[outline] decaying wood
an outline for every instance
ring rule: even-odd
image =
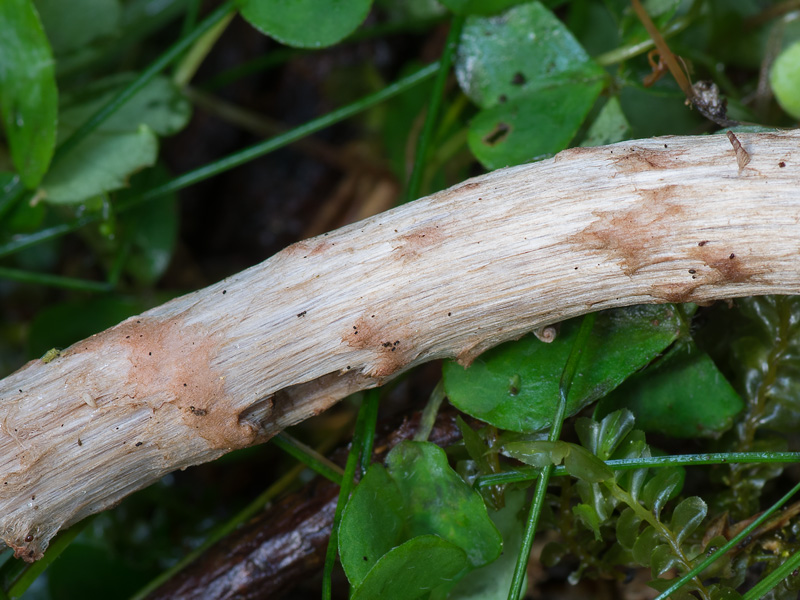
[[[224,600],[232,598],[239,600],[274,599],[289,597],[294,587],[315,577],[323,566],[340,486],[318,476],[300,490],[288,495],[209,548],[196,560],[148,596],[148,600]],[[421,413],[416,413],[392,430],[377,436],[373,461],[382,462],[390,449],[402,441],[412,439],[419,429]],[[455,409],[445,409],[439,413],[428,440],[444,448],[462,438],[455,419]],[[341,448],[330,458],[344,466],[348,448]]]
[[[22,558],[36,560],[58,529],[108,507],[173,470],[216,458],[230,450],[265,441],[281,429],[318,413],[353,391],[377,386],[421,362],[452,356],[465,365],[486,349],[545,325],[594,310],[640,303],[702,301],[758,294],[800,292],[800,149],[800,131],[736,135],[751,161],[742,168],[726,135],[653,138],[604,147],[571,149],[539,163],[497,171],[380,215],[291,246],[261,264],[197,292],[181,297],[74,345],[50,362],[32,361],[0,383],[0,535]]]

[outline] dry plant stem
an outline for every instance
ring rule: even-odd
[[[741,170],[727,136],[669,137],[624,142],[613,146],[571,149],[543,162],[497,171],[369,219],[293,245],[263,263],[202,290],[174,300],[68,348],[51,362],[33,361],[0,382],[0,535],[23,558],[37,559],[58,529],[106,508],[171,471],[217,458],[230,450],[265,441],[283,428],[319,413],[351,392],[378,386],[411,367],[432,359],[454,357],[466,366],[484,350],[542,326],[596,310],[640,303],[704,301],[758,294],[800,292],[800,132],[737,134],[751,161]]]

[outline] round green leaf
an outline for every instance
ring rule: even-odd
[[[388,472],[399,488],[404,505],[406,531],[409,536],[435,534],[463,549],[471,566],[479,566],[489,563],[500,555],[502,544],[498,531],[488,516],[486,508],[480,496],[449,466],[445,452],[434,444],[422,442],[403,442],[394,448],[387,457]]]
[[[800,40],[782,51],[773,64],[770,73],[770,84],[781,107],[789,114],[796,119],[800,119]]]
[[[54,65],[51,49],[31,0],[1,0],[0,5],[0,114],[13,163],[26,187],[33,188],[39,184],[49,165],[55,148],[58,94],[55,78]]]
[[[676,437],[717,436],[731,427],[736,416],[744,407],[743,401],[707,354],[694,350],[682,349],[664,358],[650,368],[636,375],[598,404],[598,415],[603,415],[621,408],[628,408],[635,417],[637,427],[645,431],[652,431]]]
[[[467,370],[454,362],[445,363],[443,370],[445,392],[452,403],[463,412],[500,428],[520,432],[534,432],[550,426],[559,396],[559,381],[579,326],[579,320],[571,320],[561,324],[560,334],[549,345],[531,336],[502,345],[483,354]],[[629,376],[648,363],[675,340],[680,326],[677,317],[669,306],[638,306],[604,312],[599,315],[578,367],[568,401],[567,414],[572,414],[614,389]],[[514,380],[518,385],[509,385]]]
[[[356,488],[346,506],[339,530],[338,539],[341,562],[350,583],[355,587],[360,586],[369,572],[384,555],[404,541],[402,534],[404,518],[402,500],[397,486],[382,466],[377,464],[371,466]]]
[[[54,166],[42,182],[47,202],[58,204],[77,203],[92,197],[127,186],[130,177],[135,173],[154,164],[158,153],[158,141],[156,134],[164,136],[173,134],[185,126],[191,113],[191,106],[169,80],[158,76],[88,136],[81,143]],[[59,139],[66,138],[111,98],[132,77],[126,74],[108,78],[83,89],[79,97],[71,98],[71,105],[60,114]]]
[[[631,131],[631,127],[624,114],[618,97],[616,96],[608,100],[590,126],[582,143],[581,146],[586,147],[591,147],[615,143],[627,139]]]
[[[385,554],[369,572],[360,586],[356,587],[350,600],[415,600],[419,598],[427,598],[435,588],[452,585],[457,576],[469,566],[466,556],[459,547],[435,535],[427,535],[414,538]]]
[[[305,48],[317,48],[335,44],[356,29],[365,20],[371,5],[371,0],[240,0],[241,15],[258,30],[284,44],[291,46]]]
[[[526,501],[526,493],[521,490],[507,490],[505,494],[505,507],[495,512],[490,512],[490,517],[502,534],[503,542],[503,553],[498,559],[483,567],[470,572],[462,578],[448,596],[449,600],[479,600],[506,599],[522,542]]]
[[[478,160],[488,169],[495,169],[549,157],[566,148],[575,135],[603,88],[603,82],[596,81],[587,83],[566,83],[554,87],[542,88],[528,95],[515,98],[480,112],[470,123],[468,138],[469,147]]]
[[[605,78],[605,71],[594,63],[566,26],[549,10],[539,2],[530,2],[511,9],[496,17],[474,17],[467,19],[462,32],[456,64],[456,74],[460,87],[479,107],[488,108],[522,97],[529,97],[539,89],[568,84],[585,84]]]
[[[100,132],[90,135],[84,140],[49,172],[42,185],[46,193],[47,202],[58,204],[77,203],[99,194],[126,186],[130,175],[137,171],[154,164],[158,154],[158,142],[155,134],[147,125],[141,125],[136,131],[105,134]]]
[[[454,13],[460,15],[490,15],[495,14],[517,4],[524,2],[526,0],[441,0],[441,3]]]

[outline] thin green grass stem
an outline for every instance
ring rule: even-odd
[[[343,470],[337,465],[307,445],[301,442],[284,431],[273,437],[271,441],[279,448],[317,473],[336,484],[341,485]]]
[[[789,576],[800,566],[800,552],[796,552],[776,569],[762,579],[752,588],[744,594],[743,600],[757,600],[767,596],[768,593]]]
[[[220,89],[244,77],[267,70],[280,65],[295,57],[310,54],[314,50],[308,50],[280,47],[264,55],[254,58],[229,69],[210,78],[197,86],[202,90],[212,92]],[[345,44],[387,36],[392,34],[426,30],[444,19],[440,16],[424,19],[416,19],[404,22],[395,22],[378,24],[374,26],[359,28],[339,44]]]
[[[545,500],[549,479],[553,469],[553,465],[547,465],[540,472],[535,491],[513,575],[508,597],[509,600],[519,600],[523,597],[525,576],[533,541]],[[589,338],[596,318],[596,313],[591,313],[584,316],[577,336],[572,347],[562,374],[559,386],[559,399],[548,439],[553,442],[559,439],[566,413],[568,395],[584,349]]]
[[[41,273],[9,268],[0,267],[0,279],[6,279],[21,282],[81,291],[102,292],[107,292],[113,289],[113,284],[108,282],[101,282]]]
[[[338,549],[338,529],[341,522],[343,511],[348,501],[354,485],[354,477],[359,464],[366,424],[370,420],[372,408],[369,399],[365,397],[358,414],[354,435],[346,464],[332,524],[323,571],[322,590],[322,600],[331,600],[332,594],[332,575],[336,560]]]
[[[359,464],[359,477],[363,477],[370,465],[372,460],[376,432],[377,418],[381,395],[380,388],[373,388],[366,392],[364,400],[366,413],[364,418],[361,445],[361,454]]]
[[[116,207],[115,212],[119,214],[172,192],[178,191],[278,149],[352,116],[413,87],[433,76],[438,71],[438,62],[425,67],[377,92],[292,130],[210,164],[180,176]],[[88,224],[101,220],[101,214],[93,214],[30,234],[16,236],[10,241],[0,246],[0,258],[4,257],[36,244],[62,236],[75,231]]]
[[[443,382],[441,378],[432,392],[420,418],[420,425],[414,437],[414,441],[427,441],[432,431],[439,411],[442,403],[445,397]]]
[[[676,580],[672,585],[657,596],[655,600],[665,600],[677,590],[693,578],[698,576],[716,561],[737,545],[785,504],[800,490],[800,482],[761,515],[725,544],[686,574]],[[796,553],[778,568],[763,579],[753,588],[744,595],[744,600],[754,600],[769,591],[797,567],[800,562],[800,553]],[[780,571],[782,572],[773,584],[771,577]]]
[[[71,151],[103,122],[134,96],[158,74],[181,55],[197,40],[234,10],[234,3],[229,0],[223,4],[206,18],[188,35],[180,39],[169,48],[133,81],[123,89],[59,145],[54,154],[53,164]]]
[[[244,164],[353,116],[415,86],[432,76],[438,70],[438,63],[433,63],[403,78],[375,93],[284,133],[249,147],[226,157],[177,177],[166,183],[143,193],[138,200],[131,202],[137,204],[182,189]]]
[[[199,68],[218,40],[224,32],[236,13],[231,11],[195,41],[191,48],[187,51],[175,69],[173,76],[173,83],[180,88],[186,86],[196,73]]]
[[[29,234],[13,236],[11,240],[4,244],[0,245],[0,258],[13,254],[24,249],[49,240],[54,239],[67,234],[78,230],[84,226],[93,222],[100,220],[102,218],[99,214],[81,217],[70,222],[57,225]]]
[[[680,466],[689,466],[727,464],[740,464],[791,463],[800,462],[800,452],[735,452],[733,453],[716,453],[677,455],[654,457],[609,460],[604,463],[613,470],[634,470],[642,468],[658,468]],[[536,480],[538,476],[538,469],[530,468],[524,468],[486,475],[476,478],[474,485],[478,489],[490,486]],[[554,468],[552,476],[560,476],[569,475],[563,465]]]
[[[194,561],[210,547],[256,515],[265,505],[287,489],[305,469],[305,465],[301,463],[296,465],[232,518],[212,529],[203,542],[174,565],[157,576],[132,596],[128,600],[143,600],[161,586]],[[329,450],[333,444],[329,444],[323,451]]]
[[[9,598],[19,598],[34,582],[63,552],[95,517],[91,516],[72,526],[68,529],[60,533],[53,539],[43,557],[34,563],[25,563],[20,560],[7,562],[0,571],[0,577],[3,583],[2,587]]]
[[[418,140],[413,168],[408,184],[405,196],[405,202],[413,200],[418,196],[429,153],[429,147],[433,137],[433,132],[437,122],[447,80],[454,55],[458,45],[465,18],[461,16],[454,16],[450,28],[442,56],[439,62],[439,68],[428,105],[428,109],[422,129]]]
[[[655,44],[651,38],[647,36],[647,39],[639,42],[624,45],[594,57],[595,62],[603,66],[610,66],[628,60],[644,53],[654,48]],[[661,32],[663,38],[667,39],[686,29],[695,20],[690,16],[686,16],[677,19],[664,28]]]

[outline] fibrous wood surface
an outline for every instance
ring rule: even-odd
[[[66,349],[53,361],[34,360],[0,382],[0,535],[22,558],[36,560],[58,529],[108,507],[173,470],[211,460],[231,450],[267,440],[282,428],[319,413],[353,391],[376,386],[421,362],[452,356],[465,365],[486,349],[541,326],[595,310],[640,303],[702,301],[758,294],[800,292],[800,131],[735,135],[739,148],[725,135],[641,139],[604,147],[570,149],[549,160],[490,173],[402,207],[324,235],[292,245],[265,262],[207,288],[169,302]]]

